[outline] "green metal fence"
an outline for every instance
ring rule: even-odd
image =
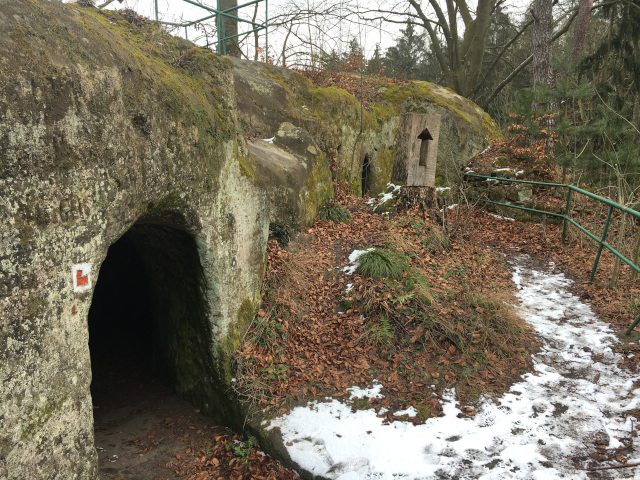
[[[567,189],[566,203],[563,214],[546,211],[493,201],[488,199],[475,198],[471,200],[479,201],[546,215],[563,219],[562,243],[565,243],[569,224],[573,225],[599,244],[598,249],[590,277],[589,283],[592,283],[596,272],[603,249],[606,248],[623,262],[630,266],[636,272],[640,273],[640,268],[610,245],[606,241],[613,211],[617,209],[640,220],[640,212],[631,209],[606,198],[597,195],[572,185],[521,180],[470,174],[464,174],[464,178],[476,178],[491,181],[509,182],[563,188]],[[599,238],[570,217],[571,205],[574,193],[586,196],[608,206],[608,210],[603,231]],[[625,332],[628,336],[640,321],[640,314]]]
[[[208,14],[195,20],[178,23],[159,20],[158,0],[154,0],[155,6],[155,21],[161,24],[179,27],[184,27],[185,37],[187,39],[187,27],[213,19],[215,19],[216,25],[216,34],[217,38],[214,42],[207,43],[206,47],[215,46],[218,54],[227,55],[227,41],[242,36],[263,30],[265,31],[265,61],[268,61],[268,0],[254,0],[222,10],[220,8],[220,0],[217,0],[217,9],[192,0],[182,0],[183,2],[204,9]],[[264,2],[265,8],[265,19],[264,23],[256,22],[238,17],[236,14],[239,9],[258,4]],[[225,20],[226,18],[251,25],[252,29],[244,32],[232,35],[227,35],[225,31]]]

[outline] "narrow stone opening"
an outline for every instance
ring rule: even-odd
[[[137,429],[139,425],[131,425],[131,418],[142,415],[159,403],[177,401],[174,394],[198,404],[202,404],[207,382],[214,372],[210,350],[211,335],[205,291],[205,283],[198,250],[194,238],[182,229],[155,223],[138,222],[110,247],[100,269],[88,317],[92,378],[91,391],[94,408],[95,442],[97,447],[113,442],[114,424],[121,434],[127,428]]]
[[[431,134],[426,127],[417,138],[421,140],[420,152],[419,157],[419,166],[427,166],[427,162],[429,150],[429,145],[433,138]]]
[[[366,154],[363,161],[361,179],[361,189],[363,197],[368,196],[370,191],[370,172],[371,164],[369,154]]]

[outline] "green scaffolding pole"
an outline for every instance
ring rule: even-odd
[[[185,39],[188,39],[187,27],[211,19],[215,17],[217,38],[215,43],[217,53],[227,55],[227,49],[226,42],[231,39],[250,34],[261,30],[265,30],[265,62],[268,63],[269,57],[268,30],[268,0],[254,0],[223,10],[220,9],[220,4],[218,0],[215,9],[194,0],[181,0],[184,2],[202,8],[211,14],[195,20],[180,23],[160,21],[159,16],[159,11],[158,0],[154,0],[156,22],[167,25],[185,28]],[[260,23],[254,22],[234,15],[228,12],[235,12],[242,8],[260,3],[264,1],[265,7],[265,23]],[[239,22],[250,24],[254,29],[229,36],[226,35],[224,18],[234,19]],[[206,44],[209,47],[214,44]]]

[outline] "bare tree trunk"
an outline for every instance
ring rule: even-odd
[[[285,37],[283,42],[282,51],[282,67],[286,68],[287,66],[287,57],[286,53],[288,40],[291,33],[292,32],[293,24],[291,24],[288,29]]]
[[[619,253],[622,249],[624,244],[624,239],[626,219],[627,216],[626,213],[622,212],[620,227],[616,247],[616,249]],[[619,272],[621,264],[620,258],[616,256],[614,262],[614,264],[609,286],[610,289],[616,289],[619,276]]]
[[[593,0],[579,0],[579,8],[575,26],[572,50],[572,60],[575,62],[583,50],[591,15],[591,9],[593,5]]]
[[[221,53],[231,56],[240,57],[239,41],[237,36],[238,32],[238,21],[232,18],[224,17],[222,19],[224,36],[229,39],[224,41],[224,48]],[[231,9],[238,6],[237,0],[219,0],[219,6],[220,10],[224,10]],[[238,10],[232,10],[226,13],[236,16],[238,15]]]
[[[259,46],[259,38],[258,31],[257,29],[254,33],[254,61],[258,61],[259,55],[258,44]],[[253,16],[251,21],[255,23],[257,17],[259,4],[257,2],[255,5]],[[266,59],[266,63],[268,63],[268,59]]]
[[[534,90],[538,84],[552,86],[553,84],[551,61],[553,28],[552,5],[553,0],[534,0],[533,5],[534,26],[533,55],[533,74]]]
[[[551,62],[553,39],[553,21],[552,10],[553,0],[534,0],[533,5],[534,26],[533,49],[533,90],[539,90],[539,85],[545,85],[552,88],[555,84],[555,80]],[[540,103],[538,98],[534,97],[532,105],[532,110],[534,114],[538,114],[537,110],[549,110],[557,108],[557,101],[553,101],[549,103]],[[554,127],[555,123],[555,119],[551,117],[542,122],[548,129]],[[546,146],[551,149],[553,145],[553,141],[549,139]]]
[[[425,29],[431,41],[431,48],[443,72],[447,86],[459,94],[466,97],[472,97],[480,80],[487,38],[491,21],[491,14],[496,4],[496,0],[478,0],[475,12],[469,9],[466,0],[445,0],[446,12],[437,0],[428,0],[429,4],[434,11],[437,22],[424,10],[419,0],[408,0],[421,24]],[[460,34],[458,26],[458,14],[462,19],[464,26],[464,33]],[[446,52],[440,47],[442,38],[446,46]],[[472,12],[476,15],[474,19]]]

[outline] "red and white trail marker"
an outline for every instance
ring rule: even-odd
[[[73,282],[74,292],[80,292],[91,289],[92,286],[91,281],[90,272],[91,274],[91,265],[87,263],[82,264],[77,264],[72,267],[72,278]]]

